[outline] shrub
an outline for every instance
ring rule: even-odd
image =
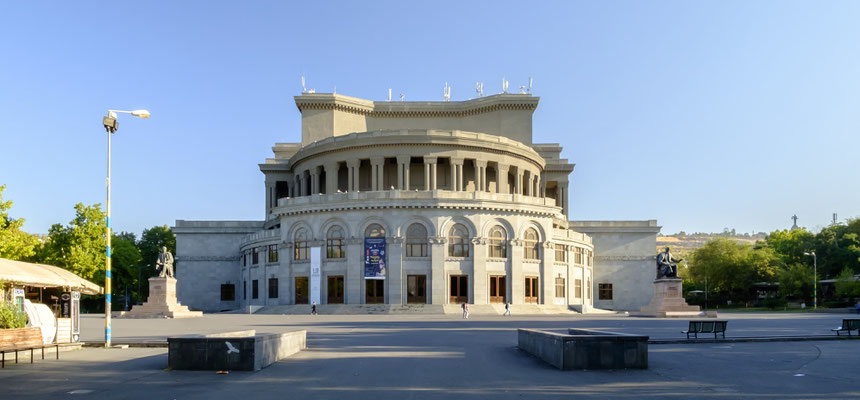
[[[20,311],[13,303],[7,302],[0,302],[0,329],[24,328],[26,326],[27,320],[26,314]]]
[[[786,306],[787,302],[785,298],[773,294],[769,294],[762,300],[762,305],[770,309],[775,309]]]

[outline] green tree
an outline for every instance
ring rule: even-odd
[[[785,265],[796,263],[804,263],[809,260],[803,253],[813,250],[815,243],[815,235],[804,229],[795,229],[793,230],[780,230],[770,233],[765,240],[766,244],[776,252],[779,256]]]
[[[8,211],[13,204],[11,200],[3,201],[3,195],[6,185],[0,185],[0,258],[15,260],[19,260],[26,259],[35,255],[35,249],[40,243],[39,239],[35,236],[21,230],[21,228],[25,222],[24,218],[14,219],[10,217]]]
[[[807,300],[812,299],[813,295],[814,275],[813,268],[807,264],[799,263],[793,263],[779,273],[779,290],[782,295],[786,297],[793,297]]]
[[[835,292],[837,296],[848,297],[860,296],[860,283],[856,280],[852,269],[846,266],[837,277],[835,281]]]
[[[176,253],[176,238],[172,231],[166,224],[162,226],[156,226],[144,230],[140,240],[137,244],[142,260],[140,264],[140,299],[145,299],[148,294],[148,278],[156,275],[155,264],[163,246],[167,247],[168,251],[175,255]]]
[[[127,294],[138,298],[137,290],[138,270],[142,259],[133,233],[128,233],[124,232],[117,235],[113,235],[111,244],[112,252],[112,274],[113,278],[112,283],[113,291],[118,294]],[[117,309],[121,309],[124,305],[121,301],[117,301],[112,304]]]
[[[778,262],[776,254],[773,250],[763,247],[754,247],[747,243],[740,242],[724,237],[718,237],[711,240],[701,247],[695,250],[691,255],[689,276],[698,288],[704,288],[706,279],[709,292],[715,292],[724,297],[735,300],[749,301],[755,297],[754,284],[758,282],[773,282],[777,273],[777,266]]]
[[[42,262],[64,268],[82,277],[100,285],[104,284],[105,245],[105,232],[106,228],[105,215],[100,208],[100,203],[88,207],[79,202],[75,207],[76,214],[74,219],[66,226],[55,224],[50,229],[47,242],[41,248],[37,258]]]

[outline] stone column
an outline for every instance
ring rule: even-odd
[[[497,166],[497,192],[500,193],[507,194],[511,192],[508,186],[508,173],[510,166],[506,164],[499,163]]]
[[[423,189],[426,190],[431,190],[430,187],[430,164],[425,160],[423,165],[424,167],[424,184]]]
[[[409,166],[411,162],[411,156],[397,156],[398,170],[398,189],[405,190],[409,190],[409,174],[410,176]]]
[[[463,160],[464,159],[451,158],[451,191],[455,191],[454,192],[458,191],[457,186],[457,163],[458,159],[462,164]]]
[[[562,207],[562,211],[565,216],[569,218],[568,199],[568,182],[564,181],[559,181],[558,184],[558,197],[557,195],[559,201],[557,205],[558,206]]]
[[[388,304],[404,304],[403,287],[403,267],[402,263],[404,251],[403,246],[404,239],[401,237],[391,237],[386,240],[387,246],[386,250],[388,259],[387,269],[388,268],[386,280],[387,280],[386,296]]]
[[[324,166],[326,174],[326,194],[336,193],[338,189],[337,187],[338,183],[338,163],[334,162],[325,164]]]
[[[448,302],[446,286],[448,278],[445,274],[445,270],[444,266],[446,255],[447,245],[446,247],[447,240],[443,237],[431,237],[430,242],[431,266],[431,275],[427,277],[430,279],[429,285],[430,287],[430,304],[447,304]]]
[[[510,282],[510,289],[508,301],[514,304],[524,304],[524,296],[525,292],[524,287],[523,262],[524,252],[522,240],[516,239],[509,241],[509,250],[511,258],[511,271],[508,279]]]
[[[475,304],[489,304],[489,295],[488,291],[489,287],[486,265],[487,253],[487,239],[483,237],[476,237],[472,239],[472,249],[474,253],[472,255],[473,262],[472,291],[472,302]]]
[[[306,195],[305,190],[306,192],[304,172],[303,174],[303,172],[297,176],[298,186],[297,195],[301,197]]]
[[[519,167],[517,167],[517,170],[515,175],[516,177],[514,185],[515,185],[514,190],[514,194],[523,195],[524,195],[523,188],[524,171]]]
[[[464,158],[451,158],[452,166],[454,173],[453,175],[454,179],[454,183],[455,191],[464,191],[463,176],[463,168]]]
[[[487,191],[486,177],[486,173],[487,161],[483,160],[475,160],[476,174],[476,187],[477,191]]]
[[[543,194],[541,179],[540,175],[536,174],[535,177],[535,182],[536,180],[535,187],[535,196],[538,197],[544,197]]]
[[[356,159],[352,159],[347,161],[348,173],[348,191],[359,191],[358,180],[358,169],[360,165],[360,160]]]
[[[383,184],[381,171],[383,167],[384,163],[384,157],[375,157],[371,159],[372,173],[372,183],[371,190],[383,190]]]
[[[312,189],[311,194],[316,195],[321,192],[320,181],[321,166],[316,166],[311,169],[312,177]]]
[[[438,181],[437,172],[438,162],[434,161],[431,165],[431,190],[437,190],[438,188]]]
[[[425,190],[436,190],[436,180],[435,173],[437,161],[437,157],[434,156],[430,157],[424,157],[425,175]]]
[[[543,253],[540,255],[541,263],[540,269],[541,273],[540,283],[542,287],[541,289],[542,299],[538,299],[540,304],[554,304],[555,294],[555,275],[553,274],[554,268],[553,268],[555,257],[554,244],[548,240],[543,242],[540,251]]]

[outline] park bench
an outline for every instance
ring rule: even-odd
[[[5,368],[5,357],[6,353],[14,352],[16,365],[18,362],[18,352],[30,350],[31,365],[33,363],[34,355],[34,350],[41,349],[42,357],[44,361],[44,349],[54,347],[56,351],[56,356],[59,360],[59,344],[44,344],[40,328],[33,329],[22,329],[20,335],[15,340],[15,344],[12,346],[0,347],[0,368]]]
[[[689,321],[689,326],[687,331],[681,331],[687,335],[687,339],[689,339],[692,333],[697,340],[699,333],[709,334],[714,333],[714,339],[717,339],[717,333],[722,334],[722,338],[725,338],[725,334],[727,323],[727,321]]]
[[[851,330],[858,330],[858,334],[860,334],[860,319],[843,319],[842,325],[838,328],[832,329],[832,331],[835,331],[839,337],[841,331],[847,331],[849,336],[851,336]]]

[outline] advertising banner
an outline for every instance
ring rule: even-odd
[[[365,238],[365,279],[385,279],[386,271],[385,258],[385,247],[386,245],[385,238]]]
[[[310,280],[309,284],[310,288],[310,300],[311,304],[315,303],[320,304],[321,263],[322,247],[312,247],[310,250]]]

